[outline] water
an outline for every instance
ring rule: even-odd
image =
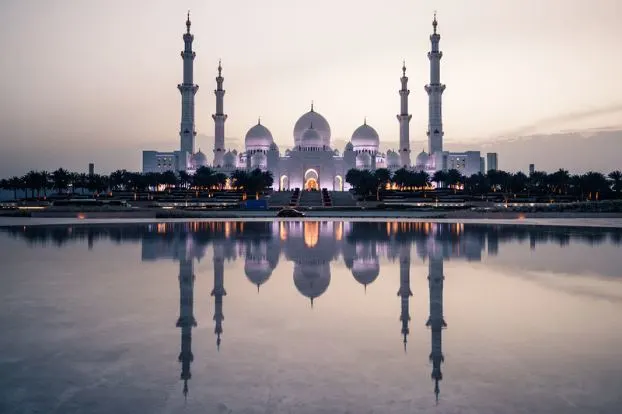
[[[435,223],[305,222],[206,222],[103,225],[26,226],[0,229],[0,413],[413,413],[622,413],[622,267],[620,230]]]

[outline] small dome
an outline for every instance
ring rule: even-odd
[[[267,157],[264,153],[260,152],[256,153],[251,156],[251,168],[256,169],[254,168],[265,169],[267,168]]]
[[[367,285],[371,283],[377,278],[379,274],[380,268],[378,261],[360,260],[355,260],[352,267],[352,273],[355,279],[360,283],[364,285]]]
[[[277,151],[278,153],[279,149],[276,143],[275,142],[271,142],[273,143],[270,146],[270,151]]]
[[[389,167],[398,166],[400,165],[400,157],[398,153],[394,151],[390,150],[388,150],[386,158],[387,164]]]
[[[273,142],[273,138],[271,132],[265,127],[259,123],[252,127],[247,133],[245,139],[245,145],[247,150],[269,150],[271,145]]]
[[[196,169],[203,166],[207,166],[207,158],[203,152],[199,149],[198,153],[193,154],[191,158],[191,162],[192,166]]]
[[[372,163],[370,154],[365,152],[364,152],[357,154],[356,161],[356,168],[359,169],[371,169]]]
[[[258,287],[267,281],[270,277],[272,273],[272,270],[268,261],[248,261],[245,263],[244,270],[245,274],[249,281]]]
[[[330,146],[331,131],[328,123],[322,115],[314,111],[312,106],[310,111],[300,117],[294,127],[294,145],[297,146],[301,145],[302,137],[306,130],[310,128],[312,124],[314,128],[322,138],[322,145]]]
[[[344,150],[345,151],[353,151],[354,148],[352,143],[350,142],[348,142],[345,147]]]
[[[428,163],[429,158],[428,154],[424,151],[423,151],[417,155],[416,160],[416,166],[426,166]]]
[[[365,123],[359,127],[355,130],[352,136],[351,142],[355,150],[377,150],[379,143],[379,137],[375,129]]]
[[[231,167],[235,166],[236,162],[236,156],[237,155],[230,151],[223,156],[223,165],[226,167]]]
[[[314,129],[311,124],[310,128],[305,131],[302,135],[300,145],[305,148],[317,148],[323,146],[323,142],[322,138],[318,132],[318,131]]]

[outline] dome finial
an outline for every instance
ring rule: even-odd
[[[437,13],[438,12],[434,11],[433,26],[434,34],[438,33],[437,32],[437,26],[438,25],[437,18]]]
[[[218,74],[220,78],[222,70],[221,59],[219,59],[218,68]]]
[[[403,60],[403,65],[402,67],[403,75],[405,78],[406,69],[407,69],[405,64],[405,60]]]
[[[261,125],[261,118],[259,115],[258,120],[258,125]]]
[[[190,10],[188,10],[187,15],[187,20],[186,22],[187,30],[188,35],[190,32],[191,23],[190,18]]]
[[[367,119],[365,115],[364,120],[364,125],[367,125],[367,121],[366,123]]]
[[[314,102],[312,99],[311,104],[311,112],[314,112]]]

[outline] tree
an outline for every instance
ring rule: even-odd
[[[219,172],[215,174],[214,175],[214,185],[216,185],[217,186],[219,190],[221,190],[225,189],[226,183],[229,178],[226,174]]]
[[[570,176],[567,170],[563,169],[560,169],[554,173],[549,174],[547,179],[551,192],[555,194],[560,194],[562,193],[567,194],[570,181]]]
[[[232,172],[230,177],[232,182],[232,186],[239,189],[243,189],[247,187],[246,186],[248,178],[248,174],[243,170],[236,170]]]
[[[403,168],[396,170],[393,176],[393,182],[401,189],[402,189],[408,185],[411,179],[411,172],[404,168]]]
[[[582,188],[586,191],[588,191],[588,199],[593,200],[598,200],[603,193],[607,193],[610,189],[609,184],[606,178],[602,173],[590,171],[580,177]]]
[[[622,172],[618,170],[616,170],[609,173],[608,177],[611,182],[611,187],[614,191],[618,193],[622,192]]]
[[[431,181],[436,183],[437,187],[438,188],[442,188],[442,185],[446,182],[447,178],[447,174],[444,171],[441,170],[434,172],[433,177],[432,175]]]
[[[23,188],[26,190],[31,190],[31,198],[34,198],[34,193],[37,188],[39,188],[40,178],[39,173],[31,169],[22,179],[23,183]]]
[[[354,189],[354,188],[358,187],[361,180],[362,175],[362,171],[357,169],[351,169],[349,170],[348,170],[345,177],[345,181]]]
[[[179,176],[179,181],[178,183],[180,187],[184,188],[188,188],[192,183],[192,176],[188,173],[187,172],[183,170],[178,172]]]
[[[193,185],[203,189],[207,188],[208,189],[214,185],[214,174],[212,170],[208,167],[203,166],[198,168],[195,172],[193,179]]]
[[[52,173],[52,180],[54,184],[54,188],[60,193],[61,193],[67,190],[71,181],[71,176],[69,172],[62,168],[60,168]]]
[[[462,175],[459,170],[455,169],[451,169],[447,171],[446,179],[445,183],[451,188],[452,188],[456,189],[458,185],[462,182]]]
[[[530,181],[530,179],[523,173],[519,171],[519,172],[510,176],[510,182],[507,189],[513,193],[519,193],[524,191]]]

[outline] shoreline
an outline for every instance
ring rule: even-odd
[[[554,226],[622,228],[622,213],[536,212],[528,213],[506,212],[477,212],[461,210],[463,211],[437,212],[390,211],[307,211],[304,218],[276,218],[276,211],[230,211],[210,212],[206,214],[195,214],[176,217],[158,217],[154,214],[147,216],[143,214],[111,212],[106,213],[100,212],[83,213],[79,218],[75,212],[62,216],[9,217],[0,216],[0,227],[43,225],[68,225],[115,224],[203,221],[306,221],[389,221],[430,222],[445,223],[449,222],[500,225],[550,225]]]

